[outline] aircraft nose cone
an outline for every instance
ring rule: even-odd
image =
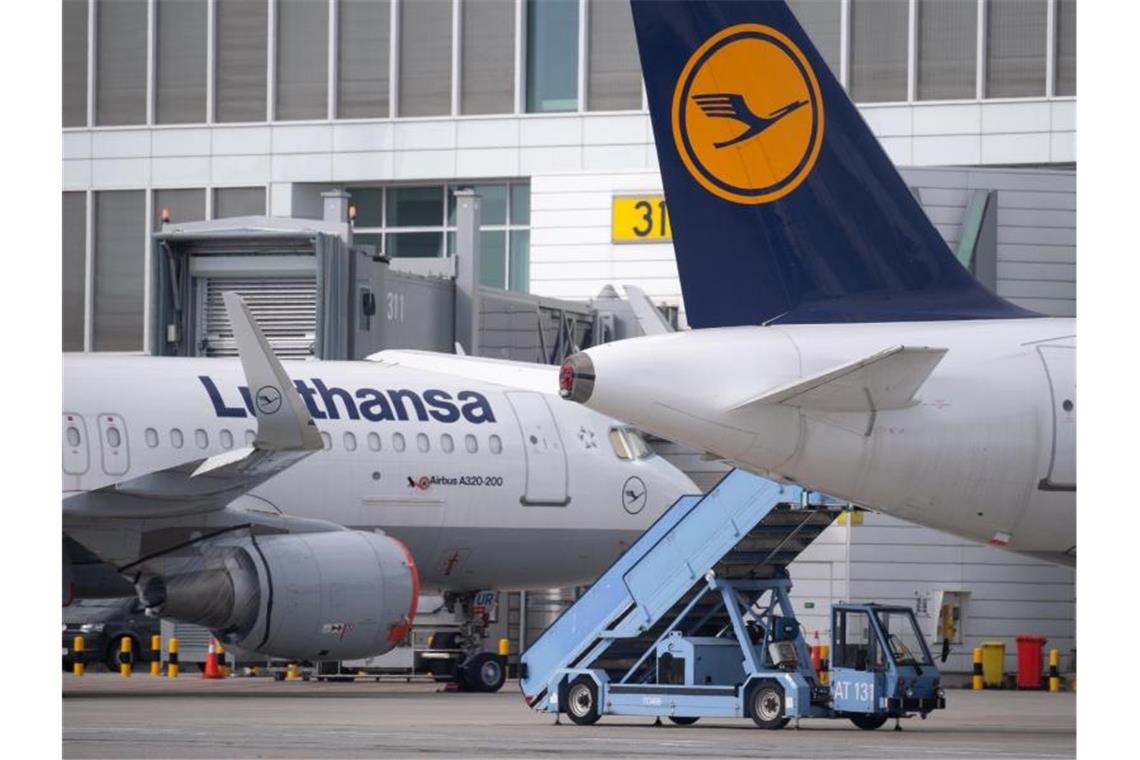
[[[592,395],[595,377],[593,362],[587,354],[580,352],[567,357],[559,372],[559,392],[561,397],[580,403],[586,403]]]

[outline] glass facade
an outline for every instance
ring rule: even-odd
[[[62,350],[67,351],[83,351],[85,342],[86,293],[86,192],[63,192],[61,213],[62,227]]]
[[[631,12],[630,3],[611,0],[590,0],[587,9],[588,21],[587,90],[587,110],[639,110],[642,104],[641,72]]]
[[[203,187],[194,189],[165,189],[155,190],[153,194],[152,213],[152,231],[160,231],[162,224],[162,213],[164,209],[170,213],[170,222],[175,224],[187,222],[200,221],[205,219],[205,191]]]
[[[849,88],[852,99],[858,102],[894,102],[907,100],[909,6],[906,0],[851,0],[850,59],[850,77]]]
[[[480,278],[483,285],[526,292],[529,286],[529,184],[520,182],[499,182],[482,184],[397,185],[382,187],[349,187],[352,205],[356,208],[354,240],[357,244],[375,246],[377,252],[396,258],[407,257],[430,258],[452,255],[455,251],[456,212],[453,192],[460,187],[470,187],[481,195]]]
[[[515,0],[462,0],[461,31],[460,114],[487,114],[514,112]]]
[[[526,111],[530,113],[573,111],[578,110],[578,82],[579,0],[527,0]]]
[[[276,13],[277,36],[276,43],[276,119],[281,120],[327,119],[328,96],[328,3],[309,0],[277,0]]]
[[[451,114],[452,58],[452,0],[404,0],[400,6],[398,115],[408,117],[438,116]]]
[[[95,124],[101,126],[108,126],[146,123],[148,10],[146,0],[102,0],[96,4],[96,61]]]
[[[62,0],[62,126],[88,127],[88,79],[92,79],[94,126],[206,123],[208,92],[212,84],[214,123],[256,122],[280,120],[327,120],[331,94],[335,119],[642,110],[642,85],[631,13],[625,1],[608,0],[334,0],[216,0],[212,31],[205,0]],[[846,69],[846,85],[856,103],[909,102],[908,79],[914,79],[916,101],[975,99],[979,26],[984,26],[985,98],[1045,97],[1047,81],[1057,96],[1076,95],[1076,0],[1054,0],[1053,26],[1049,27],[1048,0],[915,0],[915,51],[909,52],[910,0],[848,0],[848,26],[844,27],[842,0],[789,0],[793,11],[837,77]],[[333,92],[329,93],[329,7],[336,7]],[[269,68],[269,9],[273,8],[273,67]],[[1054,64],[1049,71],[1045,53],[1050,35],[1054,41]],[[396,45],[397,82],[392,81],[391,46]],[[213,71],[207,70],[211,33],[214,52]],[[148,85],[153,92],[153,114],[148,114]],[[152,80],[148,82],[148,54],[152,56]],[[274,92],[273,109],[267,109],[268,92]]]
[[[139,351],[143,349],[144,259],[146,249],[145,200],[144,191],[102,191],[94,193],[93,304],[92,349],[98,351]]]
[[[266,191],[264,187],[232,187],[228,188],[215,188],[214,193],[212,218],[217,219],[266,214]]]
[[[1045,96],[1047,73],[1046,69],[1047,25],[1048,4],[1046,0],[987,0],[986,88],[985,97],[993,98]]]
[[[918,5],[917,72],[917,96],[918,100],[973,99],[976,93],[977,49],[977,4],[970,2],[946,2],[942,0],[921,0]]]
[[[389,65],[391,8],[389,0],[339,0],[337,20],[338,28],[337,67],[337,118],[366,118],[387,117],[389,109]]]
[[[266,120],[267,76],[267,44],[268,4],[262,0],[216,0],[215,83],[215,122],[258,122]]]
[[[87,126],[88,21],[88,5],[86,0],[62,0],[62,119],[64,127]]]
[[[207,4],[182,0],[158,0],[155,5],[156,18],[155,67],[155,122],[161,124],[200,123],[206,121],[208,65],[207,60],[208,32]]]

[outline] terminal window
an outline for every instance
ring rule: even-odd
[[[480,282],[487,286],[526,292],[529,287],[529,183],[504,181],[473,184],[402,185],[378,187],[350,187],[351,202],[356,209],[354,243],[373,246],[377,252],[395,258],[434,258],[455,255],[456,212],[453,192],[460,187],[472,187],[481,197],[480,255]]]

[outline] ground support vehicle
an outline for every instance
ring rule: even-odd
[[[937,670],[910,608],[872,604],[835,604],[831,610],[833,658],[830,678],[816,672],[792,605],[787,565],[836,517],[839,505],[830,499],[734,470],[705,496],[679,499],[623,556],[522,655],[520,685],[528,703],[537,710],[567,714],[574,723],[591,724],[604,714],[666,717],[679,724],[690,724],[702,717],[749,717],[762,728],[779,729],[795,718],[847,718],[863,729],[878,728],[890,718],[927,714],[945,705]]]

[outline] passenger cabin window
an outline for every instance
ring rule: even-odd
[[[256,433],[252,430],[245,430],[245,439],[246,445],[253,445],[256,439]]]
[[[476,437],[470,433],[465,436],[465,447],[467,452],[473,454],[478,452],[478,443]]]
[[[182,448],[184,441],[183,434],[180,429],[172,429],[170,432],[170,436],[171,444],[174,448],[178,449]]]
[[[203,429],[195,429],[195,442],[198,447],[202,449],[207,448],[209,444],[208,435]]]
[[[357,443],[355,436],[352,432],[345,432],[343,438],[343,443],[346,451],[356,451]]]
[[[158,446],[159,438],[157,430],[151,428],[147,428],[144,434],[146,443],[149,448],[154,448]]]
[[[454,450],[454,441],[451,435],[447,433],[441,435],[440,445],[443,452],[451,454]]]
[[[405,449],[405,440],[403,434],[399,433],[393,433],[393,447],[396,452],[403,452]]]
[[[322,441],[322,446],[324,450],[331,450],[331,436],[326,432],[321,432],[320,434]]]
[[[500,454],[502,451],[502,443],[501,439],[498,435],[492,434],[489,438],[489,448],[492,454]]]
[[[69,446],[76,447],[80,446],[81,438],[80,433],[77,427],[73,426],[68,426],[66,433],[67,439]]]
[[[113,448],[118,448],[121,444],[121,435],[119,431],[116,427],[108,427],[106,431],[106,437],[108,445]]]
[[[367,439],[368,448],[372,451],[381,451],[381,442],[379,434],[373,432],[368,434]]]
[[[227,450],[232,449],[234,441],[232,433],[228,430],[222,430],[219,436],[222,447]]]
[[[637,430],[626,427],[611,428],[609,435],[611,445],[617,457],[623,460],[639,460],[651,457],[654,453]]]
[[[422,453],[427,453],[430,449],[430,442],[428,436],[424,433],[419,433],[416,438],[417,440],[417,448]]]

